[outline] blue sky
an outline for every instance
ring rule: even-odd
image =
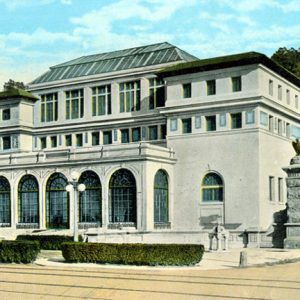
[[[11,78],[15,80],[27,83],[46,71],[51,66],[80,56],[160,42],[167,41],[183,49],[200,58],[204,58],[248,51],[257,51],[270,55],[280,47],[284,46],[298,48],[300,44],[300,0],[155,0],[117,0],[113,1],[99,0],[0,0],[0,10],[1,14],[0,25],[0,89],[5,81]]]

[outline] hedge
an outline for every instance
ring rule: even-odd
[[[0,244],[0,262],[5,263],[30,263],[36,260],[38,254],[40,250],[39,243],[35,241],[1,241]]]
[[[67,262],[102,263],[116,264],[137,265],[193,265],[201,261],[204,251],[204,245],[188,244],[114,244],[92,243],[64,243],[62,246],[62,252],[63,256]]]
[[[18,235],[16,240],[21,241],[38,241],[40,245],[40,248],[46,250],[61,250],[61,247],[62,243],[68,242],[72,242],[73,241],[73,237],[72,236],[58,235]]]

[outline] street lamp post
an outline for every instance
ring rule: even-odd
[[[78,181],[79,177],[79,173],[75,171],[74,170],[71,174],[72,181],[69,181],[69,183],[66,187],[66,191],[70,193],[73,192],[74,210],[74,216],[73,221],[74,225],[73,226],[74,242],[78,242],[78,203],[79,193],[85,191],[86,187],[84,184],[79,184]]]

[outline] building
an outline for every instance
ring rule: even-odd
[[[300,80],[262,54],[252,52],[201,60],[168,43],[162,43],[148,46],[83,57],[55,66],[30,84],[27,92],[18,90],[0,93],[1,135],[0,174],[0,238],[11,238],[23,233],[42,234],[72,234],[76,217],[80,232],[88,233],[91,241],[117,242],[208,243],[208,233],[217,222],[223,223],[230,232],[230,246],[273,246],[276,227],[274,216],[284,210],[286,201],[285,174],[281,167],[288,165],[293,153],[290,140],[300,135],[299,106]],[[86,190],[79,194],[78,210],[74,211],[73,195],[65,191],[73,171],[80,173],[79,182],[85,184]]]

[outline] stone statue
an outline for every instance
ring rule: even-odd
[[[292,144],[297,156],[299,156],[300,154],[300,143],[299,139],[296,139],[296,141],[293,141]]]

